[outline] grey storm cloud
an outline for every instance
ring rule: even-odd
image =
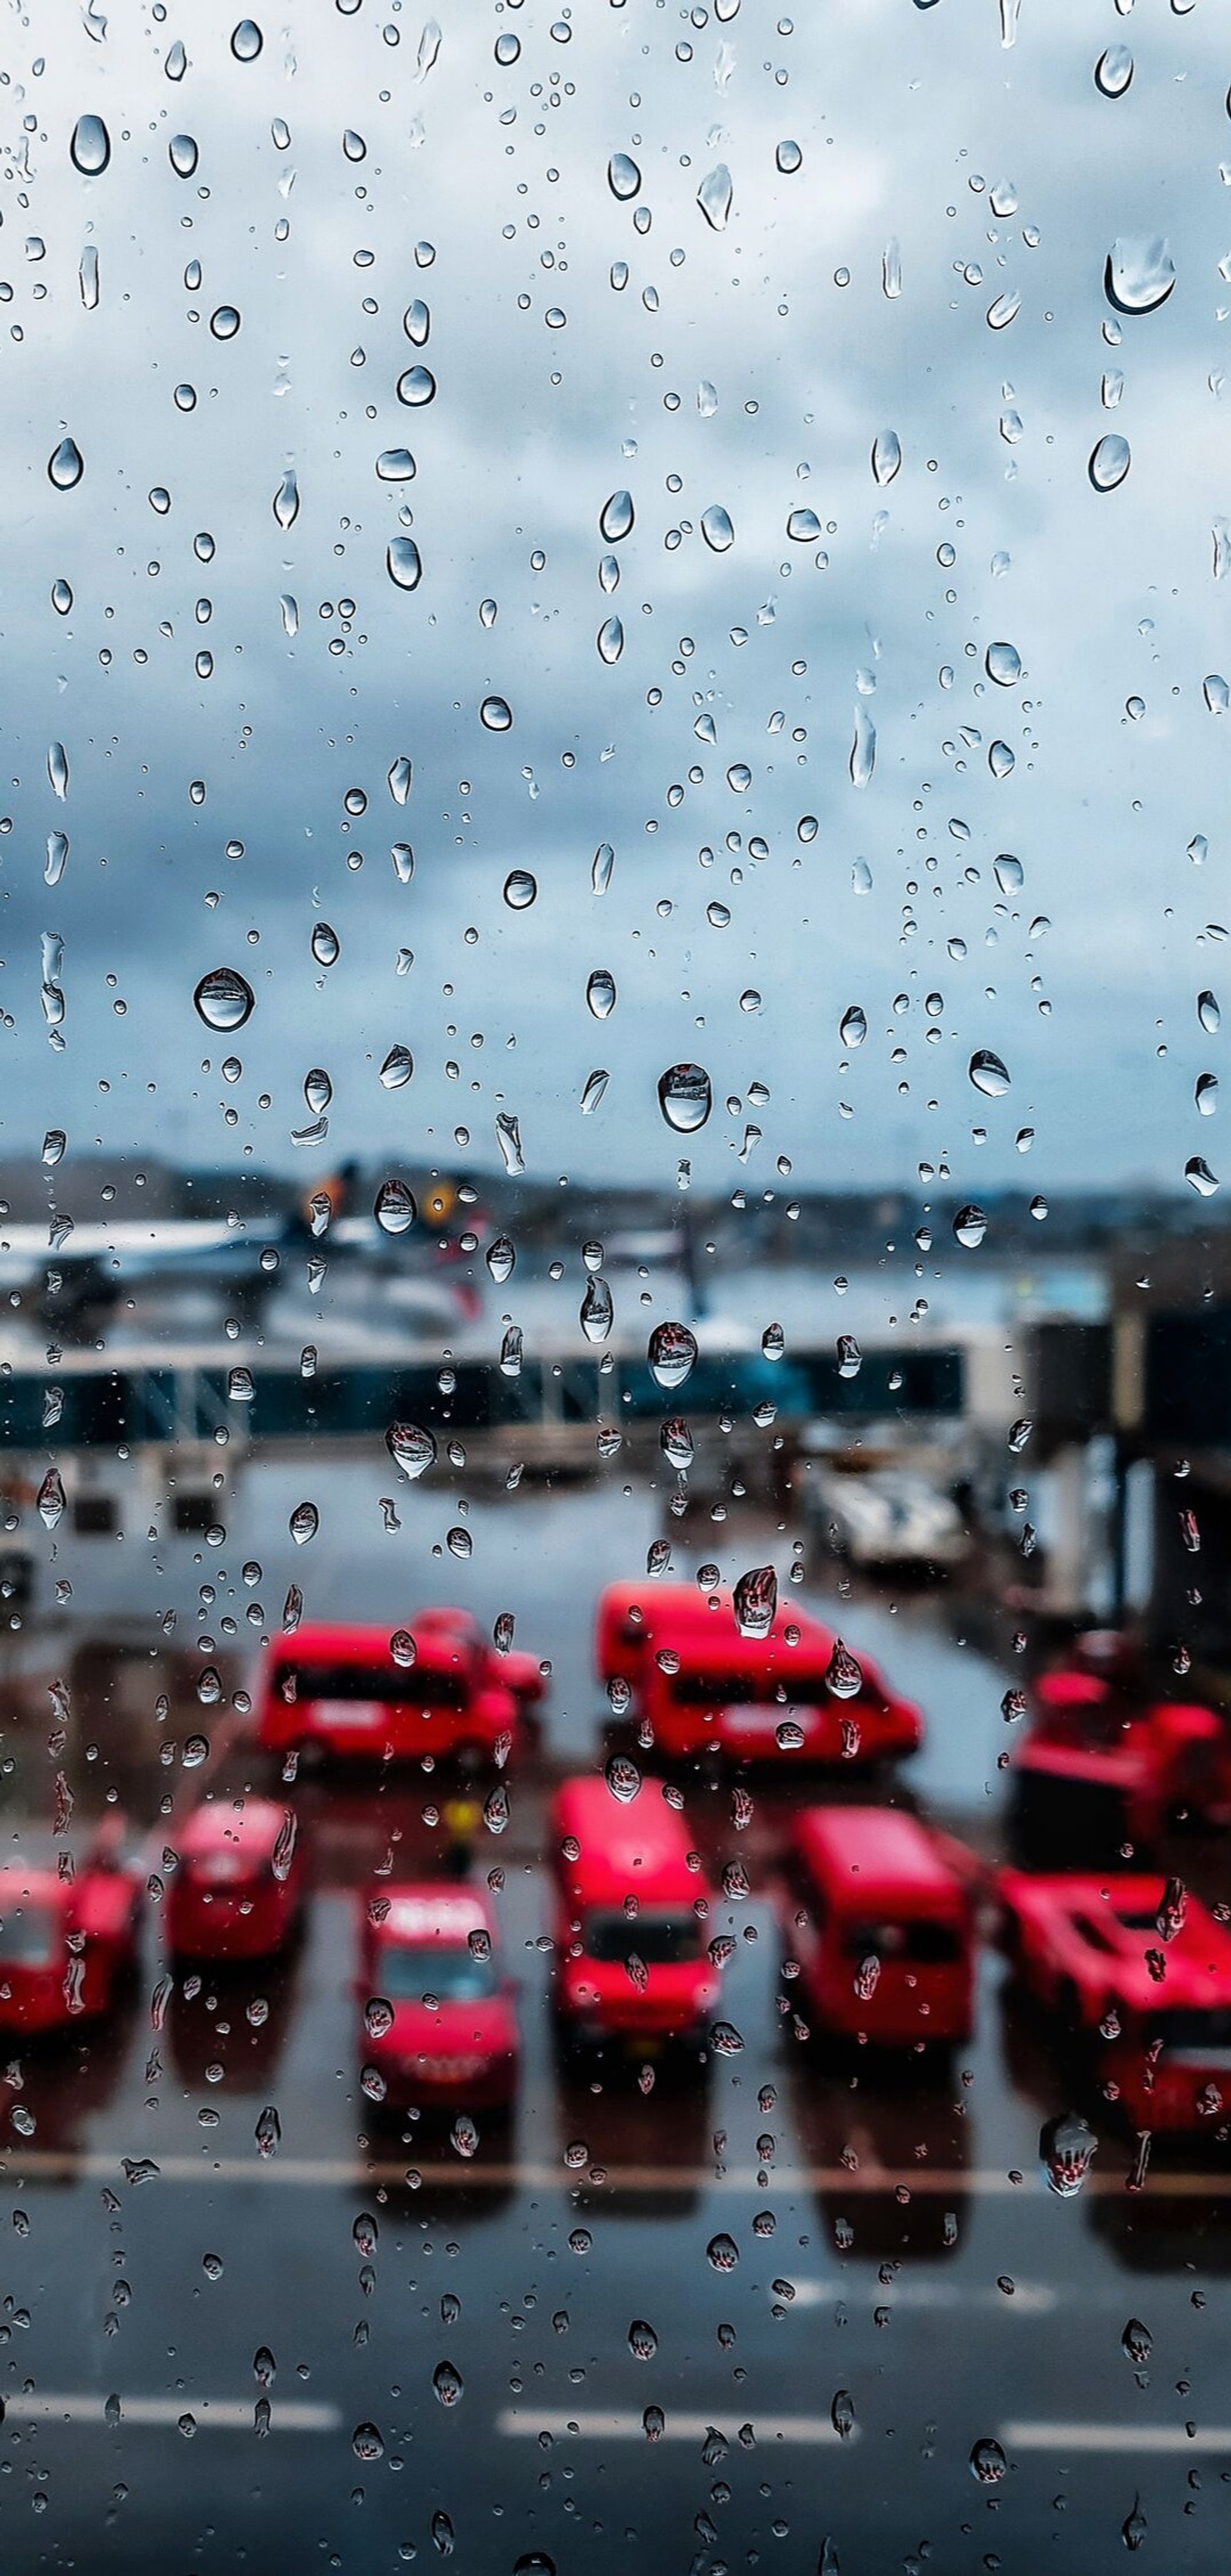
[[[531,1170],[671,1182],[681,1147],[655,1105],[663,1066],[694,1057],[712,1073],[716,1114],[687,1149],[700,1186],[899,1177],[947,1152],[957,1184],[1180,1176],[1212,1133],[1192,1094],[1211,1052],[1193,998],[1219,977],[1228,587],[1215,580],[1217,523],[1231,511],[1223,379],[1231,140],[1210,13],[1110,22],[1136,60],[1122,97],[1096,87],[1097,34],[1026,0],[1011,48],[995,7],[864,0],[788,18],[748,0],[731,16],[651,7],[442,11],[436,59],[419,9],[282,7],[252,62],[232,53],[230,5],[144,16],[43,4],[9,30],[0,257],[6,346],[5,835],[0,841],[8,1147],[25,1151],[52,1122],[75,1144],[302,1167],[303,1073],[329,1070],[333,1151],[494,1164],[496,1111],[517,1113]],[[1177,283],[1157,310],[1118,316],[1102,290],[1109,249],[1167,235]],[[192,1010],[198,977],[224,963],[249,978],[258,1007],[221,1045]],[[40,938],[64,940],[62,1052],[40,1007]],[[1116,491],[1096,492],[1086,462],[1102,435],[1126,437],[1133,462]],[[75,168],[69,142],[83,115],[105,120],[111,158],[96,177]],[[720,165],[732,179],[728,222],[712,230],[697,192]],[[1010,1069],[1003,1098],[977,1092],[966,1069],[981,1048]],[[54,488],[47,461],[67,434],[86,462],[73,489]],[[394,1043],[413,1050],[414,1080],[388,1093],[377,1070]],[[388,547],[409,538],[423,568],[413,590],[389,578]],[[626,487],[636,523],[608,545],[598,515]],[[599,1021],[585,998],[595,969],[615,977],[616,1008]],[[514,912],[501,893],[511,869],[534,874],[536,901]],[[638,164],[635,198],[609,188],[613,152]],[[903,461],[879,483],[872,446],[890,431]],[[43,881],[50,833],[70,838],[60,882]],[[381,479],[377,456],[406,447],[414,478]],[[1012,686],[988,673],[995,642],[1021,657]],[[869,1036],[847,1054],[838,1024],[856,1002]],[[616,850],[609,891],[590,890],[599,843]],[[412,368],[430,369],[432,400],[398,399]],[[272,507],[289,469],[300,499],[289,526]],[[386,785],[399,755],[415,769],[404,807]],[[703,534],[715,506],[735,527],[725,552]],[[49,744],[66,747],[67,794],[48,780]],[[341,944],[324,968],[310,941],[323,920]],[[479,721],[489,694],[513,710],[506,732]],[[607,664],[595,639],[616,617],[624,650]],[[190,177],[172,166],[176,135],[198,147]],[[592,1116],[579,1103],[596,1069],[610,1077]]]

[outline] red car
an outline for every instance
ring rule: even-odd
[[[1025,1991],[1059,2017],[1091,2053],[1105,2090],[1138,2129],[1179,2133],[1208,2130],[1231,2109],[1231,1934],[1200,1903],[1158,1874],[1031,1876],[1010,1869],[999,1876],[1004,1942]]]
[[[204,1803],[190,1816],[178,1839],[178,1864],[168,1886],[167,1943],[172,1955],[229,1962],[267,1956],[285,1947],[301,1921],[305,1888],[305,1862],[293,1815],[282,1805],[260,1797]]]
[[[942,1839],[907,1813],[884,1807],[810,1808],[798,1818],[791,1841],[783,1935],[785,1958],[798,1966],[783,1988],[810,2031],[896,2047],[954,2044],[968,2037],[972,2022],[974,1948],[970,1873],[956,1868]]]
[[[708,1956],[703,1925],[713,1903],[680,1817],[663,1799],[660,1783],[645,1782],[630,1804],[619,1802],[602,1776],[566,1780],[552,1802],[549,1849],[553,1882],[553,2007],[560,2039],[591,2048],[608,2042],[638,2061],[661,2054],[670,2042],[692,2052],[705,2048],[720,1992],[718,1976]]]
[[[379,1761],[453,1757],[477,1766],[503,1758],[517,1741],[525,1708],[543,1692],[539,1666],[527,1655],[497,1652],[465,1611],[427,1610],[407,1630],[310,1624],[269,1648],[259,1692],[258,1733],[263,1748],[277,1754]]]
[[[520,2038],[515,1986],[503,1968],[496,1914],[485,1893],[472,1885],[430,1881],[394,1887],[379,1885],[366,1901],[362,1945],[363,2055],[383,2083],[382,2101],[392,2110],[429,2107],[508,2109],[515,2099],[520,2061]]]
[[[601,1680],[628,1685],[634,1715],[651,1730],[655,1750],[670,1760],[715,1751],[730,1759],[781,1761],[792,1757],[815,1764],[868,1766],[917,1751],[923,1733],[919,1709],[890,1692],[869,1657],[852,1658],[829,1628],[789,1604],[780,1604],[765,1638],[741,1634],[730,1597],[722,1594],[717,1607],[687,1584],[612,1585],[602,1596],[597,1616],[596,1659]]]
[[[1035,1687],[1032,1723],[1011,1759],[1010,1820],[1015,1849],[1024,1861],[1059,1867],[1118,1862],[1154,1847],[1177,1811],[1215,1824],[1231,1823],[1231,1733],[1213,1710],[1195,1703],[1132,1700],[1108,1680],[1074,1665],[1045,1675]]]
[[[27,1867],[12,1861],[0,1869],[0,2033],[24,2037],[69,2028],[77,2018],[100,2015],[110,2008],[124,1974],[135,1962],[143,1883],[140,1871],[125,1865],[103,1839],[67,1881],[49,1866]]]

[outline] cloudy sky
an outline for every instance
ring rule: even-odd
[[[1196,997],[1227,982],[1231,577],[1216,578],[1218,523],[1230,514],[1231,142],[1218,11],[1022,4],[1011,45],[995,0],[825,0],[822,6],[511,5],[385,0],[258,10],[259,50],[227,1],[36,0],[5,15],[3,54],[4,837],[0,839],[5,1143],[16,1153],[61,1125],[73,1146],[322,1172],[336,1153],[494,1165],[498,1111],[516,1115],[530,1172],[672,1182],[682,1150],[703,1188],[884,1179],[945,1158],[958,1188],[1151,1178],[1182,1189],[1190,1156],[1221,1170],[1220,1120],[1197,1114],[1194,1083],[1221,1063]],[[658,1076],[679,1059],[707,1068],[715,1106],[704,1132],[681,1141],[658,1112]],[[219,966],[247,978],[256,1007],[231,1037],[203,1025],[192,993]],[[297,1147],[310,1068],[333,1083],[326,1142]],[[1100,492],[1089,459],[1103,437],[1127,441],[1128,473]],[[967,1071],[981,1049],[1005,1066],[1009,1089],[984,1097]],[[599,514],[627,490],[634,526],[607,542]],[[64,992],[61,1050],[39,996],[44,973]],[[66,438],[85,463],[67,489],[47,469]],[[393,1046],[415,1058],[402,1088],[378,1078]],[[405,448],[414,479],[378,474],[377,458]],[[503,891],[516,870],[537,889],[520,910]],[[591,883],[598,845],[615,851],[606,891]],[[404,805],[387,784],[399,759],[414,769]]]

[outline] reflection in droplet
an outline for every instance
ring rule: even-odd
[[[1134,72],[1134,58],[1128,47],[1122,43],[1114,43],[1104,50],[1095,65],[1094,78],[1097,87],[1107,97],[1115,99],[1125,95],[1132,81]]]
[[[985,1239],[988,1221],[985,1212],[972,1203],[960,1209],[955,1215],[953,1221],[953,1231],[956,1241],[965,1248],[978,1248]]]
[[[1177,276],[1166,238],[1162,237],[1116,239],[1107,257],[1104,276],[1105,294],[1116,310],[1127,315],[1140,315],[1157,310],[1171,295]]]
[[[197,143],[191,135],[180,134],[171,138],[168,147],[168,155],[173,169],[180,178],[190,178],[197,168],[199,155]]]
[[[987,312],[986,319],[990,328],[998,331],[1008,326],[1016,316],[1020,308],[1021,298],[1018,292],[1005,292],[994,299]]]
[[[212,971],[202,978],[194,992],[194,1003],[200,1017],[212,1029],[229,1033],[244,1025],[254,1008],[255,997],[245,978],[234,969],[222,967]]]
[[[1203,1157],[1192,1156],[1185,1164],[1185,1178],[1197,1194],[1206,1198],[1213,1196],[1218,1189],[1220,1183]]]
[[[994,642],[986,648],[985,665],[989,677],[998,685],[1006,687],[1015,685],[1020,678],[1022,668],[1020,656],[1014,646],[1007,642]]]
[[[111,150],[108,128],[100,116],[91,113],[82,116],[75,125],[70,144],[70,155],[74,165],[84,176],[99,176],[107,169]]]
[[[396,388],[398,399],[408,407],[421,407],[430,403],[434,398],[436,391],[436,382],[431,370],[420,363],[408,369],[399,377]]]
[[[422,564],[419,549],[413,539],[405,535],[396,535],[388,541],[386,556],[387,571],[394,585],[407,592],[417,589],[421,578]]]
[[[376,462],[376,471],[378,478],[390,482],[402,482],[415,478],[416,468],[414,457],[408,449],[401,447],[383,450],[378,456]]]
[[[335,964],[340,954],[340,941],[336,932],[329,923],[321,921],[313,925],[310,943],[312,954],[317,963],[328,968]]]
[[[417,1215],[417,1202],[408,1185],[398,1177],[385,1180],[378,1191],[373,1210],[376,1221],[384,1233],[396,1237],[406,1232],[415,1222]]]
[[[390,1090],[403,1088],[413,1076],[414,1060],[410,1049],[403,1044],[395,1044],[388,1051],[379,1069],[379,1079],[383,1087]]]
[[[719,504],[712,504],[703,511],[700,523],[703,537],[713,551],[721,553],[729,549],[734,541],[735,532],[732,521],[725,507]]]
[[[897,433],[892,430],[885,430],[878,434],[874,442],[871,454],[871,461],[874,478],[878,485],[887,486],[896,476],[900,469],[902,461],[901,445]]]
[[[844,1013],[839,1025],[839,1033],[843,1046],[852,1050],[863,1044],[867,1035],[867,1018],[862,1006],[852,1005]]]
[[[241,326],[241,315],[236,307],[229,305],[222,305],[215,309],[210,320],[211,335],[220,340],[229,340],[237,335]]]
[[[973,1086],[988,1097],[1001,1097],[1010,1087],[1010,1077],[1001,1059],[990,1050],[980,1049],[971,1055],[968,1070],[969,1078]]]
[[[636,162],[627,154],[619,152],[611,156],[608,166],[608,183],[612,194],[618,201],[625,202],[630,201],[638,195],[642,183],[641,172]]]
[[[599,657],[606,665],[612,665],[618,661],[624,649],[625,636],[622,622],[617,616],[604,621],[598,632],[596,641]]]
[[[775,153],[775,161],[778,171],[784,175],[793,175],[801,168],[803,159],[802,150],[796,141],[784,139],[778,143]]]
[[[479,710],[480,720],[487,730],[501,732],[511,729],[513,721],[512,712],[506,700],[498,695],[491,695],[484,699]]]
[[[52,454],[48,464],[49,479],[55,488],[62,491],[71,489],[81,480],[84,470],[84,461],[72,436],[66,436]]]
[[[503,890],[504,901],[509,908],[516,911],[527,909],[534,903],[537,895],[537,881],[530,871],[523,869],[514,869],[506,878]]]
[[[263,35],[257,23],[248,17],[236,24],[231,37],[231,50],[236,59],[246,63],[255,60],[263,49]]]
[[[586,998],[589,1009],[595,1018],[604,1019],[610,1015],[616,1004],[617,992],[615,980],[610,970],[600,968],[593,971],[587,981]]]
[[[686,1380],[697,1358],[698,1348],[695,1337],[688,1327],[679,1322],[668,1321],[654,1328],[649,1338],[648,1355],[651,1372],[657,1384],[668,1389],[674,1389]]]
[[[1088,462],[1089,480],[1097,492],[1108,492],[1118,487],[1126,477],[1131,463],[1131,454],[1128,441],[1120,434],[1110,433],[1103,436],[1094,447]]]
[[[711,228],[717,232],[725,229],[731,209],[733,193],[730,172],[726,165],[720,163],[703,180],[697,194],[697,203]]]
[[[706,1124],[712,1110],[712,1088],[709,1075],[703,1067],[694,1063],[680,1063],[669,1068],[659,1077],[658,1092],[660,1109],[666,1123],[677,1132],[687,1134],[695,1133]]]
[[[1201,1027],[1207,1034],[1216,1034],[1220,1026],[1220,1007],[1213,992],[1207,989],[1200,992],[1197,998],[1197,1013]]]
[[[792,542],[808,543],[820,541],[822,533],[821,524],[817,515],[811,508],[804,507],[791,510],[786,523],[786,535]]]
[[[436,1440],[431,1430],[411,1422],[394,1422],[386,1432],[386,1446],[394,1462],[410,1481],[418,1481],[435,1462],[438,1454]]]
[[[603,506],[599,519],[600,533],[608,544],[618,543],[629,534],[634,524],[635,514],[632,496],[626,488],[612,493]]]

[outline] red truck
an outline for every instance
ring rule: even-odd
[[[911,1815],[890,1808],[837,1806],[808,1808],[796,1821],[789,1848],[782,1932],[785,1962],[798,1970],[783,1985],[794,2012],[816,2037],[836,2037],[896,2048],[953,2045],[969,2036],[973,2016],[974,1934],[971,1872],[958,1869],[942,1839]]]
[[[1060,1867],[1119,1863],[1151,1850],[1177,1814],[1210,1824],[1231,1824],[1231,1733],[1216,1712],[1201,1704],[1130,1696],[1116,1681],[1073,1664],[1044,1675],[1035,1687],[1032,1719],[1011,1760],[1010,1827],[1015,1852],[1027,1864]]]
[[[1231,1933],[1199,1902],[1157,1874],[1033,1876],[1007,1869],[998,1877],[1003,1942],[1024,1992],[1058,2019],[1066,2037],[1081,2044],[1106,2093],[1136,2128],[1181,2134],[1224,2132],[1231,2105]]]
[[[171,1955],[227,1962],[269,1956],[285,1947],[300,1924],[305,1894],[305,1861],[293,1814],[272,1800],[249,1797],[206,1802],[193,1812],[179,1835],[177,1867],[168,1887],[167,1942]]]
[[[122,1861],[110,1843],[103,1838],[67,1880],[50,1866],[28,1866],[13,1860],[0,1869],[0,2033],[23,2037],[66,2030],[78,2019],[104,2014],[111,2006],[125,1974],[135,1963],[143,1886],[142,1873]]]
[[[706,2048],[720,1992],[718,1975],[708,1956],[703,1922],[713,1902],[679,1815],[663,1799],[660,1784],[645,1782],[630,1804],[617,1800],[603,1777],[584,1776],[563,1782],[552,1804],[548,1851],[552,1876],[553,2008],[559,2040],[580,2049],[604,2048],[640,2063],[673,2049],[695,2057]]]
[[[365,2063],[380,2078],[382,2103],[391,2111],[430,2107],[508,2110],[516,2094],[521,2053],[515,1985],[503,1968],[497,1919],[487,1894],[470,1885],[427,1881],[391,1887],[379,1882],[369,1894],[364,1910],[360,1985],[363,2010],[361,2045]]]
[[[375,1762],[452,1758],[476,1768],[502,1759],[518,1745],[528,1707],[542,1696],[540,1666],[527,1654],[498,1652],[466,1611],[429,1608],[403,1630],[347,1625],[308,1624],[269,1647],[258,1691],[258,1736],[264,1750],[284,1756],[295,1753],[303,1767],[322,1758]]]
[[[631,1696],[631,1711],[666,1760],[712,1753],[731,1760],[805,1763],[866,1768],[916,1751],[922,1739],[922,1718],[915,1705],[891,1692],[870,1657],[853,1658],[829,1628],[789,1604],[779,1604],[765,1636],[741,1634],[730,1595],[704,1596],[688,1585],[647,1583],[611,1585],[599,1601],[595,1660],[603,1683],[623,1685]]]

